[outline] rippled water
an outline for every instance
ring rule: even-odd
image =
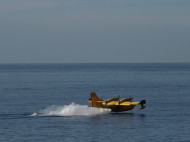
[[[125,141],[130,142],[145,141],[150,142],[155,141],[180,142],[186,142],[190,141],[189,131],[190,133],[190,113],[189,109],[190,93],[190,63],[174,63],[172,64],[0,64],[0,141],[12,142],[25,141],[30,142],[38,141],[36,142],[73,141]],[[130,111],[122,113],[112,113],[108,110],[91,108],[90,104],[86,103],[92,91],[95,91],[101,98],[106,99],[120,95],[121,98],[132,96],[136,102],[144,99],[148,100],[145,110],[139,110],[138,106]]]

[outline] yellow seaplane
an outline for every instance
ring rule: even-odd
[[[127,111],[133,109],[136,105],[140,105],[140,109],[144,109],[145,108],[144,104],[146,104],[146,100],[142,100],[139,102],[133,102],[131,97],[122,99],[120,101],[119,97],[121,96],[115,98],[111,98],[105,101],[105,100],[98,98],[95,92],[93,92],[90,94],[91,96],[87,102],[91,103],[92,107],[101,108],[106,108],[111,109],[112,112],[118,112]]]

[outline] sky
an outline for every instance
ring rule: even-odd
[[[94,0],[9,0],[0,0],[0,63],[131,63],[184,62],[190,62],[190,0]]]

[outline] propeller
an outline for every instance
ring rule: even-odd
[[[133,100],[134,97],[129,96],[129,99],[130,101]]]
[[[120,106],[120,94],[118,97],[118,103]]]

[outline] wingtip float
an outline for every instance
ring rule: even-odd
[[[131,100],[134,98],[128,97],[130,98],[125,98],[120,100],[119,97],[111,98],[107,100],[105,100],[98,98],[95,92],[93,92],[89,95],[91,95],[91,98],[86,102],[91,103],[92,107],[101,108],[107,108],[111,109],[112,112],[117,112],[128,111],[132,109],[137,105],[140,105],[140,109],[144,109],[145,108],[146,100],[142,100],[139,102],[135,102]]]

